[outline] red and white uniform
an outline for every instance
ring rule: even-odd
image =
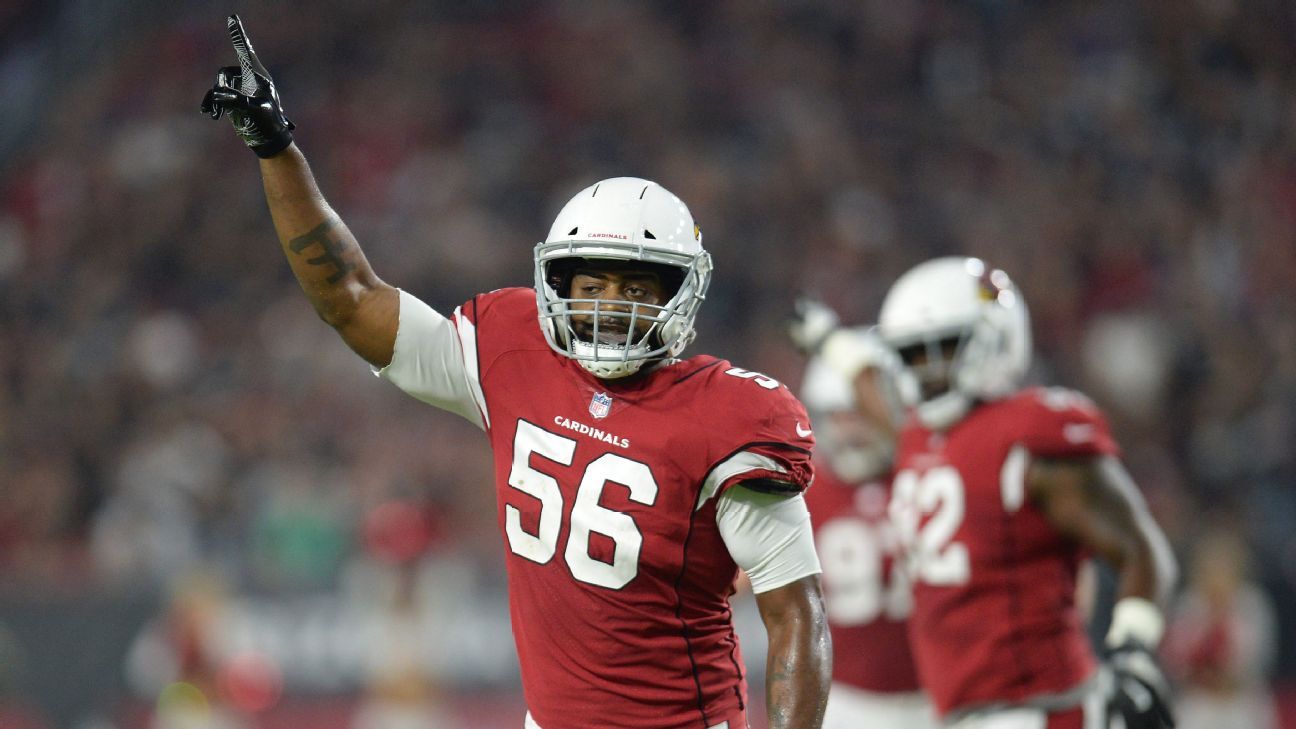
[[[1036,706],[1068,711],[1041,712],[1041,726],[1082,726],[1081,702],[1097,667],[1075,600],[1077,569],[1085,556],[1075,544],[1061,537],[1026,496],[1024,479],[1031,457],[1078,457],[1117,454],[1118,448],[1101,413],[1083,396],[1069,390],[1031,388],[999,401],[981,404],[945,432],[933,432],[912,419],[901,433],[890,513],[902,532],[914,582],[910,633],[922,682],[946,720],[988,707]],[[1064,714],[1073,718],[1060,723],[1054,719]]]
[[[812,481],[810,422],[799,402],[778,382],[705,355],[659,367],[628,382],[597,380],[574,361],[550,350],[539,328],[534,290],[504,289],[476,297],[457,309],[449,327],[420,329],[412,320],[419,302],[402,293],[401,326],[392,365],[381,373],[415,396],[461,414],[486,429],[495,457],[498,521],[504,537],[512,623],[531,722],[545,729],[589,729],[609,727],[746,727],[746,685],[728,602],[741,558],[725,537],[722,493],[737,482],[772,478],[797,493]],[[466,385],[451,392],[421,390],[419,383],[446,380],[436,370],[458,367],[443,355],[452,344],[458,350]],[[787,576],[786,582],[819,571],[815,569]]]
[[[833,683],[824,729],[862,726],[915,729],[932,725],[931,709],[921,691],[905,625],[911,609],[910,584],[898,561],[898,535],[887,515],[889,476],[860,483],[845,482],[823,464],[817,464],[816,487],[806,493],[820,558],[827,615],[833,638]]]

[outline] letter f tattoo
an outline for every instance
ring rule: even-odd
[[[295,253],[299,254],[312,244],[318,244],[323,251],[321,255],[308,259],[307,263],[313,265],[331,264],[336,271],[327,279],[328,284],[336,283],[356,267],[342,258],[346,250],[346,242],[338,239],[331,234],[337,222],[330,220],[324,222],[309,232],[290,241],[289,248]]]

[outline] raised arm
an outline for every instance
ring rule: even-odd
[[[320,317],[337,331],[350,348],[371,364],[382,368],[392,360],[399,319],[399,291],[376,277],[353,234],[327,203],[319,191],[304,156],[294,144],[272,157],[261,159],[260,166],[266,198],[282,248],[300,285]]]
[[[399,317],[399,292],[376,277],[354,237],[320,193],[305,158],[292,142],[293,123],[284,115],[273,80],[256,55],[237,15],[230,15],[226,25],[240,65],[220,69],[216,83],[203,99],[202,110],[214,119],[228,113],[237,133],[259,158],[266,197],[281,245],[304,292],[321,318],[335,328],[349,346],[366,361],[381,368],[392,360]]]

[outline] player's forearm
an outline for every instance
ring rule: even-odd
[[[305,158],[294,144],[272,158],[260,160],[265,195],[280,242],[294,274],[321,319],[341,330],[352,320],[365,298],[384,286],[371,269],[355,238],[320,193]]]
[[[817,729],[821,726],[831,677],[831,643],[820,599],[817,592],[802,609],[789,613],[777,620],[767,620],[769,647],[767,658],[766,696],[769,728],[774,729]]]
[[[1173,586],[1177,570],[1169,543],[1151,515],[1133,480],[1118,460],[1111,456],[1095,459],[1038,459],[1032,462],[1028,478],[1033,498],[1057,530],[1109,564],[1118,573],[1118,597],[1138,597],[1164,604]]]
[[[1145,523],[1138,526],[1126,546],[1124,564],[1120,566],[1116,598],[1142,597],[1164,607],[1170,596],[1177,578],[1177,564],[1168,541],[1161,530],[1148,516]]]
[[[1102,484],[1099,493],[1107,497],[1095,499],[1108,524],[1107,531],[1118,544],[1119,556],[1114,562],[1119,574],[1117,598],[1139,597],[1164,605],[1170,595],[1177,576],[1177,565],[1167,538],[1148,510],[1147,505],[1132,478],[1120,463],[1112,457],[1100,461],[1094,469],[1094,479]]]

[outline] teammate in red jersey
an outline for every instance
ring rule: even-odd
[[[534,248],[535,287],[502,289],[472,298],[448,318],[376,277],[349,231],[324,201],[292,136],[268,73],[256,59],[236,16],[228,24],[241,66],[222,69],[202,108],[215,118],[228,112],[240,137],[257,153],[272,218],[291,267],[319,315],[382,376],[423,401],[456,413],[485,430],[495,455],[497,502],[509,580],[512,623],[529,711],[525,726],[564,729],[623,727],[740,729],[747,726],[745,678],[727,603],[739,566],[750,576],[770,642],[766,692],[770,727],[819,728],[826,698],[831,658],[809,518],[801,493],[812,481],[810,422],[798,401],[777,381],[711,357],[677,358],[694,336],[694,319],[709,285],[712,264],[685,203],[658,185],[635,177],[604,180],[578,193],[559,213],[546,239]]]
[[[809,362],[800,395],[814,420],[816,433],[816,486],[806,493],[823,570],[824,593],[833,641],[833,677],[824,729],[924,729],[935,726],[934,712],[920,688],[905,624],[911,608],[910,584],[898,556],[898,536],[886,513],[900,408],[895,385],[900,366],[898,357],[879,340],[874,330],[865,328],[837,329],[823,345],[799,340],[804,328],[794,327],[794,338],[802,349],[819,351]]]
[[[1082,394],[1059,388],[1020,388],[1032,351],[1025,300],[1006,274],[972,258],[949,257],[928,261],[905,273],[886,294],[878,330],[906,363],[902,383],[914,415],[901,432],[890,511],[902,534],[914,582],[910,631],[921,678],[947,725],[968,729],[1134,727],[1172,727],[1165,680],[1152,657],[1164,627],[1160,606],[1171,587],[1176,566],[1168,544],[1118,457],[1119,450],[1100,411]],[[1119,575],[1119,588],[1101,670],[1075,605],[1077,566],[1089,555],[1107,561]]]

